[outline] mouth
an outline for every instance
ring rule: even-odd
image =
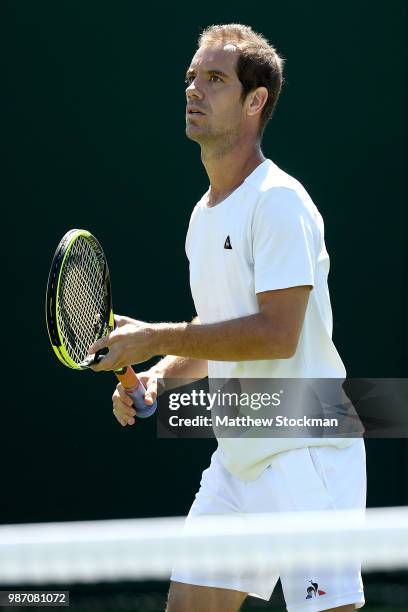
[[[196,117],[205,116],[205,113],[204,113],[200,110],[196,108],[190,107],[192,108],[187,108],[186,113],[188,116],[192,117]]]

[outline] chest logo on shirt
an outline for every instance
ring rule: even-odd
[[[319,587],[318,583],[314,582],[310,580],[311,581],[309,581],[312,586],[307,587],[307,592],[306,599],[310,599],[314,597],[325,595],[326,595],[326,592],[321,589],[319,589]]]
[[[232,248],[230,238],[228,235],[227,237],[224,244],[224,249],[228,249],[232,250]]]

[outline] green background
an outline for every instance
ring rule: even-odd
[[[7,285],[3,349],[2,482],[1,522],[19,522],[186,514],[215,442],[203,440],[156,440],[154,419],[122,429],[112,417],[110,400],[115,380],[109,375],[79,374],[64,368],[53,358],[44,323],[44,289],[55,246],[69,227],[85,227],[94,233],[104,246],[110,264],[116,312],[151,321],[181,321],[194,316],[183,243],[191,209],[208,185],[197,146],[184,137],[184,72],[192,56],[200,30],[209,24],[236,21],[250,24],[269,38],[286,59],[286,84],[263,145],[264,153],[304,184],[325,219],[326,241],[331,260],[330,288],[334,315],[334,340],[351,377],[407,377],[407,220],[404,199],[404,108],[406,97],[403,1],[327,3],[288,2],[172,4],[141,6],[135,2],[1,2],[2,28],[4,146],[2,211],[4,218],[3,248]],[[408,502],[407,440],[368,440],[369,505],[400,505]]]

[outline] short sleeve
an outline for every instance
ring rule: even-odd
[[[252,228],[252,237],[255,285],[255,293],[304,285],[314,285],[317,257],[318,229],[312,216],[299,196],[295,191],[287,188],[274,188],[267,191],[260,200],[254,213]]]

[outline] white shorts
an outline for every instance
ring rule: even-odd
[[[366,482],[365,449],[363,440],[357,440],[351,446],[341,449],[333,447],[307,447],[277,454],[258,479],[251,482],[242,482],[223,467],[217,455],[217,451],[213,454],[210,467],[203,472],[200,488],[186,521],[193,521],[194,517],[211,514],[277,512],[340,509],[360,509],[365,507],[366,497]],[[307,566],[304,571],[288,572],[273,568],[255,573],[235,575],[231,572],[221,576],[217,575],[173,570],[171,580],[188,584],[239,590],[269,601],[277,581],[280,577],[288,611],[305,612],[317,612],[354,603],[357,609],[365,604],[360,565],[347,568],[328,568],[316,575]]]

